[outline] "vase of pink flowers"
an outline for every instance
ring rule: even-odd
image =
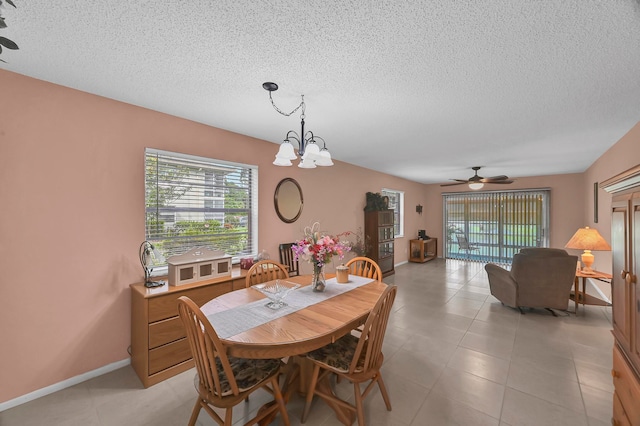
[[[315,222],[312,227],[305,228],[305,237],[301,240],[296,242],[292,247],[295,261],[301,259],[313,264],[312,290],[316,292],[321,292],[325,290],[326,286],[326,282],[324,272],[324,266],[331,261],[332,257],[337,255],[340,260],[350,250],[350,246],[348,242],[340,240],[341,234],[334,236],[322,233],[319,229],[319,223]]]

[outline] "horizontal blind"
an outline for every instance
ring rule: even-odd
[[[212,250],[220,250],[237,259],[244,256],[257,254],[257,166],[253,166],[151,149],[145,149],[145,191],[146,237],[166,258],[183,253],[194,247],[205,247]]]
[[[482,262],[511,263],[514,254],[522,248],[531,247],[543,247],[548,245],[548,207],[549,189],[521,191],[499,191],[443,194],[444,223],[446,239],[445,244],[446,258],[463,259]],[[464,236],[473,249],[463,249],[457,243],[457,235]]]

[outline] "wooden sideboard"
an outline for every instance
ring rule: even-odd
[[[245,287],[246,271],[234,267],[231,277],[224,277],[178,286],[165,286],[157,288],[147,288],[141,283],[131,285],[131,362],[133,368],[145,387],[151,386],[193,367],[193,362],[188,342],[185,337],[184,329],[177,312],[177,299],[182,296],[187,296],[200,306],[222,294]]]
[[[640,289],[638,285],[638,267],[640,263],[640,165],[601,183],[601,188],[612,194],[611,241],[613,263],[612,270],[612,315],[614,342],[612,375],[615,391],[613,401],[612,425],[640,425],[640,351]]]

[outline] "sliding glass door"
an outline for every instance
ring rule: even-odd
[[[509,264],[514,256],[522,247],[548,247],[549,189],[537,189],[534,190],[500,191],[464,193],[443,193],[444,243],[445,258]]]

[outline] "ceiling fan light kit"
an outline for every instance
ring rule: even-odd
[[[326,146],[326,142],[320,137],[315,135],[310,131],[305,132],[305,108],[304,95],[301,95],[301,103],[293,110],[289,113],[282,112],[275,104],[272,97],[272,92],[278,90],[278,84],[271,82],[264,82],[262,87],[269,92],[269,97],[273,107],[280,115],[289,116],[301,109],[301,130],[299,134],[292,130],[288,131],[286,136],[277,153],[273,164],[277,166],[292,166],[292,160],[298,159],[293,145],[292,140],[298,143],[298,154],[302,160],[298,165],[299,168],[306,168],[311,169],[317,166],[333,166],[331,155]],[[322,149],[318,144],[319,140],[323,145]]]
[[[478,190],[483,188],[485,183],[494,184],[510,184],[515,182],[504,175],[485,178],[478,175],[478,171],[482,168],[479,166],[471,167],[475,174],[470,178],[466,180],[458,179],[451,179],[455,181],[454,183],[441,184],[441,186],[451,186],[455,185],[468,184],[468,187],[473,190]]]

